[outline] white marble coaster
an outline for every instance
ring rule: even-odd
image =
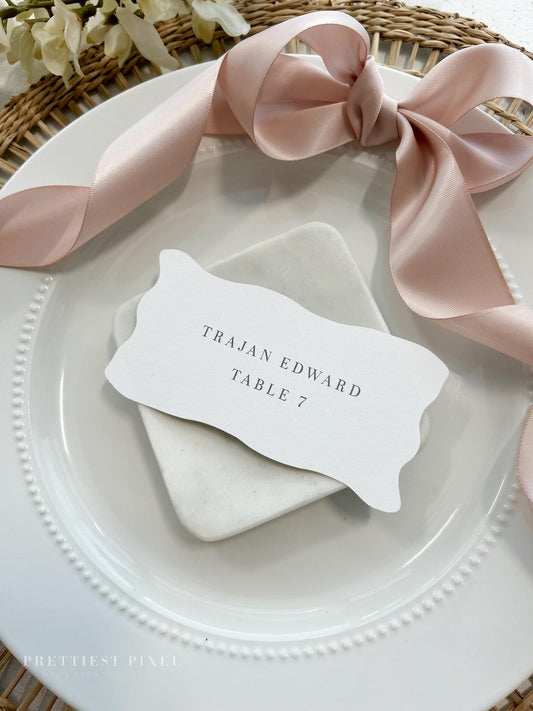
[[[265,458],[224,432],[200,423],[179,419],[139,404],[139,409],[173,505],[181,522],[190,533],[203,540],[220,540],[265,522],[341,489],[344,485],[323,475],[286,466]],[[310,223],[260,244],[211,267],[209,271],[225,279],[267,287],[284,294],[319,315],[339,322],[387,331],[386,325],[343,240],[333,227],[320,223]],[[142,296],[137,296],[119,308],[115,317],[114,335],[118,346],[134,331],[137,305]],[[422,425],[423,440],[427,426],[426,419]]]

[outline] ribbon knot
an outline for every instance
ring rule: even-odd
[[[396,152],[397,172],[391,200],[390,270],[401,297],[415,313],[533,366],[533,308],[514,303],[469,194],[501,185],[523,171],[533,161],[533,138],[498,132],[460,134],[452,130],[454,122],[479,104],[505,95],[533,103],[533,63],[522,53],[500,44],[481,45],[458,51],[437,64],[399,104],[386,95],[370,49],[369,37],[360,24],[340,11],[311,13],[286,21],[242,42],[116,140],[105,151],[97,167],[91,186],[45,186],[14,193],[0,200],[0,264],[8,266],[44,266],[64,257],[177,178],[192,161],[204,133],[248,134],[262,152],[281,160],[299,160],[357,140],[366,147],[400,138]],[[518,466],[523,488],[533,502],[533,418],[530,414],[522,440]],[[301,58],[281,54],[285,46],[297,36],[321,57],[325,68]]]
[[[346,104],[347,115],[356,139],[363,147],[381,145],[390,141],[396,140],[399,136],[397,121],[398,102],[384,92],[383,83],[374,59],[369,55],[361,72],[350,88]]]

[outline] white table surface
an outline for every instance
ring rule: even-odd
[[[510,41],[531,50],[533,43],[533,0],[509,0],[505,3],[500,0],[417,0],[406,4],[417,4],[451,13],[457,13],[464,17],[473,18],[486,24],[490,30],[501,34]]]

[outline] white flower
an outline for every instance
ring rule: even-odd
[[[154,26],[147,19],[143,19],[135,15],[133,11],[127,7],[119,7],[116,11],[116,16],[120,26],[133,42],[142,56],[160,67],[172,70],[179,68],[179,62],[168,53],[162,40]],[[132,2],[127,3],[134,8],[136,7]]]
[[[0,52],[7,52],[10,48],[10,40],[7,32],[2,21],[0,21]]]
[[[88,20],[85,26],[85,39],[88,45],[99,44],[104,41],[106,35],[112,26],[107,24],[108,17],[113,14],[118,6],[115,0],[103,0],[102,7],[97,9],[96,13]]]
[[[246,35],[251,28],[235,8],[232,0],[135,0],[78,0],[67,5],[65,0],[53,0],[50,17],[49,0],[28,0],[24,11],[4,23],[0,21],[0,53],[6,52],[7,61],[12,64],[20,62],[32,84],[46,71],[62,77],[67,85],[75,67],[78,74],[82,75],[79,59],[81,52],[91,45],[104,43],[104,53],[117,59],[121,67],[127,60],[134,45],[147,60],[165,69],[173,70],[179,68],[179,62],[169,54],[154,24],[181,15],[192,14],[192,26],[197,37],[208,43],[212,41],[215,28],[219,24],[229,36]],[[16,7],[12,0],[7,0],[12,7]]]
[[[129,56],[132,49],[133,43],[130,37],[119,23],[108,28],[105,35],[104,46],[104,52],[106,56],[117,58],[119,67],[123,65]]]
[[[9,64],[15,64],[18,60],[26,72],[29,83],[36,81],[42,74],[38,61],[40,58],[40,48],[37,44],[29,25],[25,22],[14,25],[9,33],[9,49],[7,52],[6,57]]]
[[[104,5],[97,13],[87,36],[87,40],[90,44],[104,42],[104,52],[106,56],[117,58],[119,66],[123,65],[127,59],[134,44],[142,56],[161,67],[173,70],[179,67],[178,61],[168,53],[157,31],[150,20],[141,18],[134,14],[138,7],[130,0],[123,0],[124,7],[119,7],[114,0],[104,0]],[[114,13],[118,24],[107,24],[108,16]]]
[[[153,23],[174,18],[178,15],[186,15],[190,13],[190,9],[184,0],[137,0],[137,4],[142,11],[146,19]]]
[[[90,46],[95,44],[97,45],[103,42],[110,27],[105,25],[106,18],[101,13],[99,9],[96,14],[89,19],[84,29],[84,41]]]
[[[47,22],[41,22],[34,24],[31,31],[34,38],[39,44],[44,64],[51,73],[58,76],[62,76],[66,84],[73,72],[71,62],[71,57],[78,73],[82,74],[79,64],[79,57],[82,33],[82,23],[78,15],[71,10],[60,0],[54,0],[53,15]],[[80,7],[75,4],[70,7]]]
[[[208,44],[212,41],[215,28],[217,23],[221,25],[225,32],[230,36],[236,37],[237,36],[246,35],[250,29],[249,25],[232,4],[230,0],[192,0],[192,23],[194,34]]]
[[[36,8],[18,14],[8,19],[5,26],[0,21],[0,52],[5,51],[8,63],[12,65],[19,62],[26,73],[28,82],[33,84],[47,72],[41,60],[40,47],[31,33],[31,27],[25,20],[49,19],[48,12],[43,8]]]
[[[33,26],[31,32],[40,49],[43,61],[49,72],[55,75],[63,77],[66,84],[73,72],[72,66],[70,60],[70,51],[66,45],[64,38],[64,26],[60,18],[54,16],[45,23],[38,23]]]

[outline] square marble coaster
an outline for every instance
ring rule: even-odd
[[[230,435],[204,424],[177,418],[139,404],[140,413],[174,507],[181,522],[191,534],[205,541],[220,540],[244,531],[344,488],[342,484],[323,475],[282,465],[255,452]],[[207,269],[213,274],[232,281],[263,286],[284,294],[319,315],[335,321],[387,331],[387,327],[341,236],[333,227],[320,223],[309,223],[244,251]],[[114,321],[114,335],[118,346],[133,333],[136,321],[136,309],[141,296],[137,296],[119,308]]]

